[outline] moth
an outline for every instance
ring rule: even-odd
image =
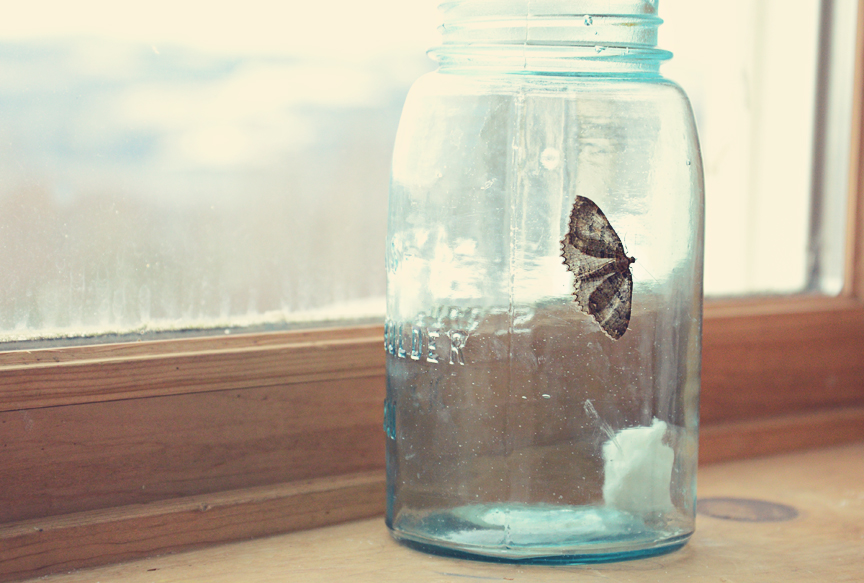
[[[570,215],[568,231],[561,242],[563,262],[574,275],[574,292],[575,300],[582,311],[593,317],[607,336],[614,340],[620,339],[627,331],[631,314],[633,281],[631,267],[636,258],[627,256],[620,238],[600,208],[591,199],[577,195]]]

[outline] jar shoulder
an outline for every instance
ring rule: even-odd
[[[647,99],[656,98],[687,100],[686,94],[678,84],[660,75],[630,76],[581,75],[550,75],[499,73],[470,74],[466,73],[449,73],[438,70],[423,75],[412,85],[408,98],[485,95],[523,95],[527,94],[556,95],[563,99],[573,99],[581,96],[616,95],[630,99],[641,96]]]

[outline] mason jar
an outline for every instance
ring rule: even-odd
[[[429,51],[440,67],[416,81],[407,98],[394,147],[387,239],[386,400],[387,524],[396,540],[434,553],[509,561],[570,563],[620,560],[668,552],[684,545],[694,530],[702,317],[703,177],[694,118],[685,92],[658,72],[671,53],[657,48],[657,0],[462,0],[443,4],[443,44]]]

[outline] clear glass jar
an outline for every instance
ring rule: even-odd
[[[702,314],[703,186],[700,154],[692,112],[683,90],[659,74],[659,64],[672,55],[656,47],[657,1],[640,0],[465,0],[442,4],[444,44],[430,51],[441,67],[417,81],[407,97],[394,149],[387,244],[387,394],[384,425],[387,438],[387,523],[395,538],[431,552],[495,560],[563,563],[619,560],[668,552],[684,545],[694,530]]]

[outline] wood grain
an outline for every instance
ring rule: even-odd
[[[204,335],[198,337],[126,342],[109,342],[78,346],[62,346],[29,350],[19,349],[0,352],[0,370],[33,365],[51,365],[75,362],[126,360],[140,358],[157,357],[169,354],[190,354],[272,347],[277,346],[318,344],[334,341],[360,339],[373,337],[383,339],[377,335],[382,326],[368,325],[348,327],[312,327],[308,329],[244,334],[223,334],[218,331],[209,331]]]
[[[13,579],[24,573],[35,575],[184,549],[197,545],[221,543],[317,526],[382,513],[385,499],[383,470],[240,490],[199,495],[20,521],[0,526],[0,581]],[[846,410],[753,422],[733,423],[703,429],[700,447],[700,488],[705,488],[704,474],[716,475],[715,468],[705,463],[726,459],[753,456],[864,438],[864,412],[864,408],[854,411]],[[112,495],[97,484],[92,484],[101,496]]]
[[[378,515],[383,512],[384,478],[381,471],[185,498],[99,511],[84,512],[50,519],[38,519],[0,527],[0,582],[54,572],[126,560],[221,542],[234,541],[311,528]]]
[[[813,310],[797,313],[771,314],[706,318],[704,324],[701,414],[703,426],[735,420],[747,420],[842,407],[864,406],[864,309],[855,307],[840,309],[833,308],[822,311]]]
[[[770,455],[864,440],[864,407],[858,407],[791,415],[783,417],[730,422],[704,426],[700,431],[699,456],[700,466],[723,461]]]
[[[243,389],[328,380],[379,376],[384,372],[383,327],[368,327],[292,332],[269,333],[231,337],[220,337],[49,349],[0,353],[0,412],[74,404],[235,389]]]
[[[384,465],[384,438],[381,424],[385,380],[379,376],[141,399],[92,403],[0,413],[0,523],[242,488],[378,469]]]
[[[622,583],[766,583],[861,582],[862,538],[864,527],[864,443],[853,446],[710,466],[699,473],[699,496],[756,499],[793,506],[800,513],[797,519],[784,522],[744,522],[698,516],[695,536],[681,551],[650,559],[612,564],[550,567],[484,563],[431,556],[403,547],[391,540],[380,518],[346,524],[49,577],[46,583],[150,583],[157,581],[164,583],[260,583],[276,581],[383,583],[451,583],[463,581],[512,581],[518,583],[570,583],[574,581],[614,581]]]

